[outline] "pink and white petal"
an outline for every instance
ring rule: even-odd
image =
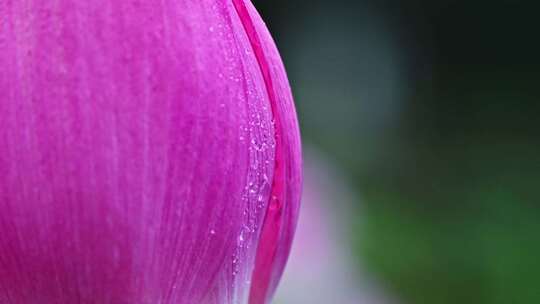
[[[249,54],[249,37],[240,30],[230,3],[225,1],[84,1],[62,0],[50,2],[36,1],[9,1],[0,5],[0,92],[0,264],[0,298],[4,303],[230,303],[246,296],[237,278],[248,278],[253,268],[257,236],[269,200],[276,157],[274,135],[275,103],[269,95],[257,57]],[[286,169],[300,161],[296,124],[281,141],[295,140],[292,151],[295,160],[284,162]],[[282,183],[292,179],[295,188],[300,178],[292,171]],[[284,118],[278,126],[290,127],[291,119]],[[287,211],[294,219],[297,208],[293,205]],[[288,230],[279,237],[289,242]],[[284,191],[285,199],[297,195]]]
[[[289,254],[298,216],[301,191],[301,145],[298,124],[292,95],[284,67],[278,51],[266,26],[249,0],[232,0],[251,43],[255,55],[258,61],[266,85],[274,119],[276,136],[275,162],[271,196],[261,233],[257,250],[256,263],[253,273],[252,282],[249,299],[250,304],[266,303],[273,295],[283,271]]]

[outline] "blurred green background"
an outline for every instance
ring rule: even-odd
[[[497,303],[540,304],[540,146],[538,122],[540,117],[539,56],[540,25],[537,7],[530,1],[479,1],[389,0],[369,1],[277,0],[269,1],[255,0],[256,4],[275,37],[286,65],[297,102],[304,142],[331,156],[347,175],[362,201],[355,212],[345,219],[357,262],[387,287],[401,302],[414,304]]]

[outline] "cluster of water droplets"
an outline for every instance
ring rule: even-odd
[[[240,135],[239,140],[243,142],[246,146],[249,154],[249,165],[247,178],[242,197],[243,204],[245,208],[243,212],[243,225],[238,233],[236,254],[233,257],[234,266],[233,275],[237,275],[239,256],[244,256],[244,260],[254,263],[256,248],[249,248],[257,245],[256,239],[258,236],[266,210],[272,186],[272,178],[273,174],[275,141],[274,136],[274,128],[270,109],[264,104],[268,102],[260,92],[255,93],[252,89],[252,85],[248,85],[249,88],[246,94],[246,98],[248,117],[246,124],[241,126]],[[250,284],[250,279],[246,278],[246,283]]]

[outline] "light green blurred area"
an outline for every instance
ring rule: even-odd
[[[538,10],[532,1],[396,1],[322,1],[278,0],[272,1],[255,1],[275,36],[287,67],[297,102],[304,141],[320,150],[341,169],[358,198],[342,221],[347,228],[346,242],[353,248],[353,259],[359,269],[364,269],[402,303],[421,304],[495,304],[502,303],[531,304],[540,303],[540,157],[539,122],[540,118],[539,47],[536,43],[540,22],[535,14]],[[330,205],[335,206],[344,202],[334,201]]]

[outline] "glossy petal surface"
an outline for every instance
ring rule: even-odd
[[[290,250],[298,216],[301,190],[301,146],[292,95],[283,64],[272,38],[257,12],[249,1],[239,0],[234,0],[235,7],[246,31],[261,69],[266,86],[275,122],[276,142],[274,175],[270,200],[261,233],[253,276],[253,283],[250,291],[249,304],[265,303],[272,297],[283,272]]]
[[[6,0],[0,4],[0,303],[246,303],[252,281],[274,286],[283,266],[294,228],[299,195],[300,149],[296,119],[285,74],[270,38],[262,37],[271,72],[266,72],[235,6],[229,1],[184,1],[170,0],[126,1],[96,0],[18,1]],[[277,239],[264,237],[264,227],[268,225],[269,203],[277,190],[284,207]],[[276,247],[275,262],[270,263],[272,281],[252,278],[262,248]],[[273,89],[269,92],[268,75],[273,79]],[[286,171],[273,167],[286,165]]]

